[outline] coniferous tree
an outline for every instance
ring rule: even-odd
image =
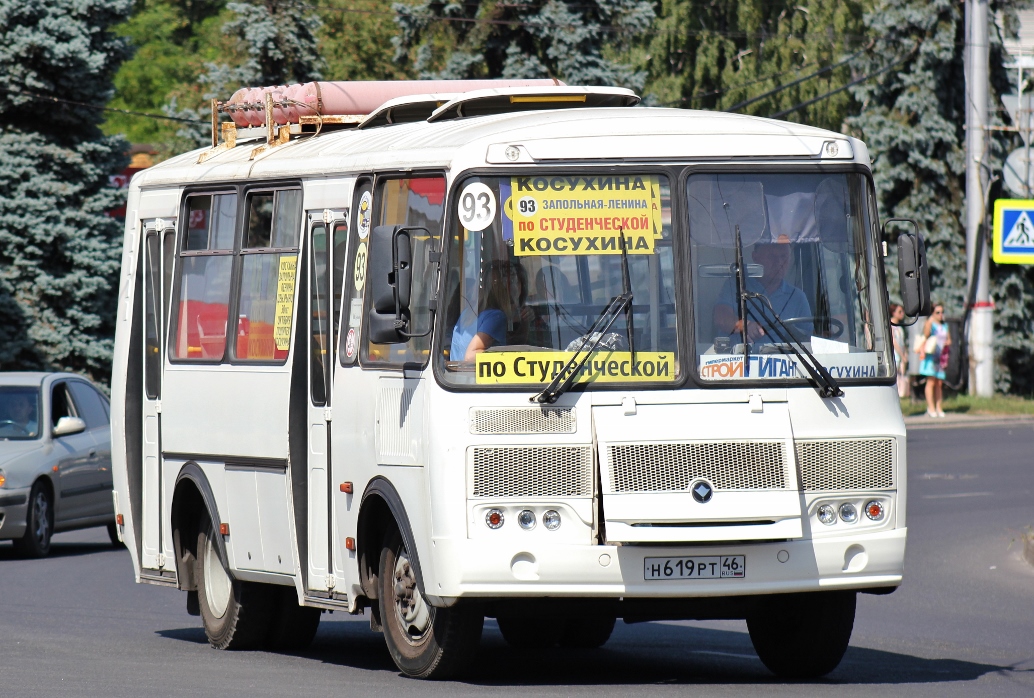
[[[82,372],[105,383],[109,378],[117,304],[121,223],[106,213],[119,206],[125,195],[108,185],[108,177],[125,167],[127,144],[121,137],[104,137],[98,127],[103,112],[69,103],[104,105],[112,95],[112,77],[129,50],[125,41],[111,32],[111,27],[127,18],[132,0],[0,0],[0,149],[5,155],[0,161],[0,369],[61,369]]]
[[[396,60],[410,63],[421,78],[465,79],[484,78],[556,78],[571,84],[622,86],[641,89],[645,75],[607,56],[648,29],[654,15],[651,3],[645,0],[428,0],[418,5],[393,4],[401,34],[396,41]]]
[[[866,45],[861,18],[870,0],[659,0],[657,16],[647,40],[630,51],[630,60],[648,71],[646,94],[653,104],[686,108],[726,110],[781,87],[779,91],[737,109],[741,113],[769,116],[826,94],[852,80],[854,62],[836,65]],[[841,131],[844,119],[856,107],[850,92],[844,91],[783,116],[787,119]]]
[[[917,219],[926,242],[934,297],[945,304],[946,314],[962,316],[966,300],[965,165],[965,83],[964,60],[965,32],[963,6],[952,0],[882,0],[864,17],[868,32],[878,38],[862,69],[873,73],[900,57],[907,58],[901,66],[853,89],[862,106],[861,113],[848,121],[870,148],[881,218],[898,217]],[[1025,267],[992,265],[992,293],[996,303],[996,387],[1029,394],[1034,386],[1034,327],[1030,324],[1034,300],[1034,275]],[[1003,113],[998,97],[1008,86],[998,26],[991,24],[991,116]],[[999,130],[987,133],[993,171],[999,171],[1008,140]],[[991,11],[1009,16],[1020,3],[1005,1],[991,4]],[[886,260],[889,270],[897,267],[893,255]]]

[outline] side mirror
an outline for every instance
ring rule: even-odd
[[[925,245],[915,220],[908,219],[889,219],[884,224],[884,236],[890,223],[907,223],[913,228],[913,232],[901,232],[897,239],[898,255],[899,282],[903,308],[905,315],[912,317],[931,314],[932,304]]]
[[[370,341],[376,344],[393,344],[406,342],[409,338],[423,335],[411,333],[410,312],[412,281],[412,236],[419,231],[430,237],[427,228],[399,226],[379,226],[371,230],[368,277],[371,283],[372,303],[369,320]]]
[[[84,420],[78,417],[65,416],[60,418],[58,422],[53,428],[52,433],[54,437],[59,437],[83,432],[86,428],[86,424]]]

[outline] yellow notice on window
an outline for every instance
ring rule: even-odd
[[[636,352],[634,363],[630,351],[599,351],[592,354],[581,367],[575,382],[580,383],[596,382],[611,383],[674,381],[677,373],[676,356],[671,352]],[[547,384],[560,374],[574,355],[572,352],[482,352],[476,355],[476,382],[480,384]]]
[[[662,236],[662,203],[659,177],[644,175],[601,175],[597,176],[529,176],[513,177],[510,182],[510,192],[504,203],[504,238],[512,231],[515,254],[519,256],[622,254],[620,237],[624,236],[628,254],[654,254],[654,240]]]
[[[290,341],[297,262],[297,255],[282,255],[280,259],[276,298],[276,302],[274,326],[274,336],[275,346],[278,351],[285,351],[289,349]]]

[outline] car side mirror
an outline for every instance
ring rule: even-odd
[[[903,231],[897,237],[899,282],[903,309],[906,316],[913,317],[929,315],[932,310],[932,303],[925,245],[916,221],[911,219],[889,219],[884,223],[883,230],[886,238],[888,225],[895,223],[907,223],[913,228],[913,232]]]
[[[371,285],[372,301],[369,320],[370,342],[377,344],[390,344],[405,343],[409,338],[428,334],[428,332],[415,334],[410,331],[410,311],[413,267],[412,262],[412,236],[420,232],[429,237],[429,231],[422,227],[392,226],[378,226],[371,231],[368,278]]]
[[[84,420],[78,417],[65,416],[60,418],[52,431],[54,437],[59,437],[83,432],[86,428],[86,424]]]

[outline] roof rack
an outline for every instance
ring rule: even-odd
[[[201,163],[221,152],[235,148],[238,142],[265,140],[250,153],[252,159],[265,151],[290,141],[292,136],[307,134],[314,135],[324,130],[343,128],[364,128],[425,120],[430,122],[517,111],[582,107],[624,107],[637,105],[641,99],[627,88],[568,86],[555,79],[530,80],[455,80],[323,82],[238,89],[226,102],[211,101],[212,147],[199,155],[197,162]]]

